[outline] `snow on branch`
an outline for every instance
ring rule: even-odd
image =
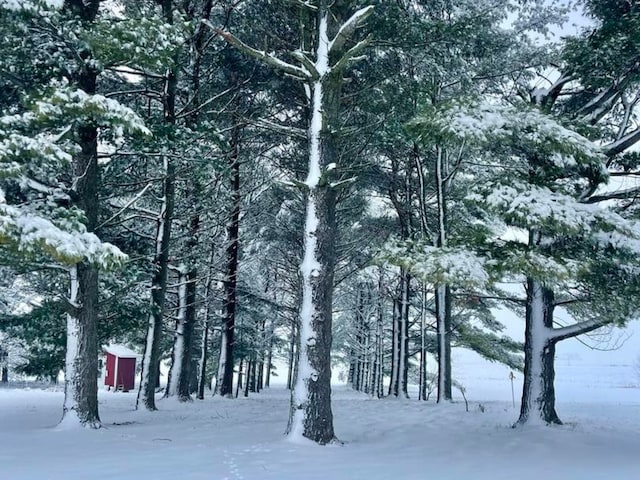
[[[320,75],[315,65],[312,60],[307,57],[301,50],[296,50],[291,52],[291,56],[295,59],[299,61],[308,71],[311,77],[314,81],[318,79]]]
[[[333,68],[333,70],[338,71],[344,70],[347,66],[349,62],[354,61],[365,58],[358,55],[370,44],[372,39],[372,35],[368,35],[365,39],[359,42],[346,52],[336,64]]]
[[[294,2],[306,8],[308,8],[314,11],[317,11],[318,7],[314,5],[308,0],[304,1],[305,0],[294,0]]]
[[[550,149],[555,153],[589,163],[602,160],[603,154],[602,148],[578,133],[565,127],[553,117],[545,114],[536,109],[487,101],[481,101],[471,104],[457,103],[438,109],[427,109],[409,124],[409,128],[415,132],[419,141],[453,141],[470,140],[480,144],[488,144],[509,139],[516,139],[522,143],[526,143],[536,148]]]
[[[32,0],[0,0],[0,8],[5,8],[9,10],[35,10],[40,7],[39,2]],[[42,2],[46,7],[53,8],[62,8],[63,4],[63,0],[45,0]]]
[[[522,228],[534,228],[539,225],[547,225],[547,228],[556,230],[560,233],[581,233],[592,232],[603,228],[608,231],[618,231],[628,235],[634,235],[635,228],[633,224],[614,212],[591,203],[582,203],[571,196],[548,188],[512,182],[508,185],[499,185],[490,192],[472,192],[467,196],[467,200],[482,203],[492,210],[498,211],[511,222]]]
[[[620,199],[623,200],[633,198],[637,198],[640,194],[640,187],[633,187],[631,188],[625,189],[612,192],[609,192],[591,196],[583,201],[585,203],[597,203],[605,201]]]
[[[640,128],[638,128],[624,136],[618,140],[604,147],[604,152],[609,158],[623,152],[640,141]]]
[[[401,266],[407,269],[419,279],[436,284],[443,284],[460,286],[471,289],[485,287],[490,281],[490,271],[493,265],[490,260],[480,256],[468,248],[454,247],[435,247],[421,242],[392,240],[386,243],[377,255],[377,261],[383,264]]]
[[[61,221],[64,225],[64,229],[45,218],[39,215],[25,212],[18,208],[3,204],[0,208],[0,238],[3,242],[13,244],[21,251],[30,254],[44,252],[60,262],[72,265],[85,259],[90,262],[106,268],[122,264],[128,257],[116,247],[106,242],[101,242],[95,234],[86,231],[85,225],[79,224],[71,226],[69,221]]]
[[[355,31],[373,12],[375,6],[368,6],[357,11],[341,26],[334,39],[329,43],[329,53],[332,53],[343,48],[347,40],[351,38]]]
[[[203,18],[202,23],[219,35],[228,43],[244,53],[257,59],[274,68],[301,80],[309,80],[313,79],[313,74],[308,70],[283,61],[272,54],[267,52],[255,49],[246,44],[229,32],[220,29],[215,27],[207,20]]]
[[[563,327],[549,329],[548,334],[549,339],[556,342],[588,333],[613,322],[610,320],[596,319],[592,319],[586,321]]]

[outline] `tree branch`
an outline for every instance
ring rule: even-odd
[[[640,128],[638,128],[625,135],[618,140],[608,145],[604,148],[604,152],[609,158],[623,152],[640,141]]]
[[[301,80],[308,80],[312,79],[312,74],[307,70],[285,62],[272,55],[260,50],[255,49],[246,44],[229,32],[221,30],[215,27],[207,20],[204,19],[200,21],[213,31],[220,35],[225,41],[239,50],[248,55],[253,57],[274,68]]]
[[[613,322],[594,319],[563,327],[549,329],[549,340],[555,343],[563,340],[581,335],[593,331],[606,325]]]
[[[340,59],[332,68],[332,71],[340,72],[344,70],[349,62],[356,59],[361,58],[357,56],[371,43],[372,37],[370,34],[365,39],[359,42],[346,52]]]
[[[341,26],[334,39],[329,44],[329,53],[332,53],[343,48],[347,40],[353,35],[355,31],[373,12],[375,6],[368,6],[357,11]]]

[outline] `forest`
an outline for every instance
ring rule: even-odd
[[[212,397],[261,396],[277,375],[291,392],[286,436],[325,445],[337,442],[332,411],[332,384],[340,371],[351,388],[374,399],[392,398],[449,403],[456,388],[465,394],[452,363],[452,348],[464,348],[512,369],[524,378],[515,426],[563,424],[556,410],[555,376],[557,343],[636,320],[640,285],[639,183],[640,165],[640,3],[634,0],[362,0],[0,0],[0,364],[4,384],[16,376],[56,382],[64,371],[62,423],[100,429],[98,382],[103,345],[124,344],[142,353],[136,409],[155,412],[162,397],[188,405]],[[510,338],[496,313],[507,309],[522,320],[524,343]]]

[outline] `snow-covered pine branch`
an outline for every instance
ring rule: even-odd
[[[481,289],[488,285],[492,277],[491,270],[495,262],[478,255],[469,248],[459,247],[435,247],[424,242],[392,240],[388,241],[376,257],[378,263],[399,266],[405,268],[412,274],[424,282],[439,285],[457,286],[470,289]]]
[[[235,47],[242,52],[259,60],[277,70],[285,73],[302,80],[309,80],[313,79],[312,73],[305,68],[299,67],[279,59],[273,54],[253,48],[246,44],[229,32],[220,29],[211,24],[208,20],[204,19],[201,22],[221,37],[227,42]]]
[[[329,54],[333,54],[340,51],[348,40],[352,37],[358,27],[360,27],[364,22],[374,11],[374,6],[367,6],[357,11],[346,21],[342,25],[339,29],[333,40],[330,41],[329,46]]]

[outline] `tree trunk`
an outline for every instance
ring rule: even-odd
[[[141,380],[136,405],[138,409],[141,403],[147,410],[156,410],[155,397],[155,391],[159,384],[160,372],[159,368],[161,357],[160,343],[162,335],[165,299],[166,295],[171,234],[171,225],[173,214],[175,173],[173,164],[167,156],[164,160],[165,176],[163,187],[163,199],[156,232],[156,249],[153,262],[154,271],[151,283],[151,307],[148,322],[148,327],[142,363]]]
[[[392,317],[392,334],[391,369],[388,395],[397,397],[399,394],[399,369],[400,362],[399,358],[400,354],[400,309],[398,300],[394,298],[393,300]]]
[[[356,384],[355,380],[356,374],[356,355],[355,350],[352,346],[349,353],[349,368],[348,370],[347,381],[352,387],[354,389],[356,388]]]
[[[94,428],[100,428],[97,393],[98,361],[97,317],[98,301],[98,274],[96,269],[83,262],[71,268],[71,292],[70,299],[73,304],[78,305],[75,309],[76,314],[67,314],[67,349],[65,373],[65,396],[62,423],[78,422],[83,426]]]
[[[197,398],[203,401],[205,388],[209,345],[209,341],[208,337],[210,326],[210,311],[211,305],[210,298],[212,279],[211,265],[212,263],[215,250],[212,247],[210,261],[209,260],[210,268],[205,287],[204,302],[203,329],[201,347],[201,354],[199,366],[198,389]]]
[[[236,389],[235,394],[236,399],[239,395],[239,391],[242,389],[243,381],[243,367],[244,359],[241,358],[239,364]]]
[[[197,399],[202,400],[204,399],[204,394],[206,383],[206,368],[208,357],[208,337],[209,329],[208,322],[205,315],[205,324],[203,329],[201,347],[201,355],[199,365],[199,369],[197,395]]]
[[[270,382],[272,366],[273,344],[273,333],[272,328],[269,333],[269,340],[266,365],[266,370],[264,384],[264,388],[270,388]]]
[[[171,227],[175,197],[175,169],[174,162],[166,155],[163,159],[165,174],[162,203],[156,233],[156,248],[153,261],[154,272],[151,283],[151,307],[148,322],[148,327],[142,364],[141,380],[136,405],[138,409],[142,403],[147,410],[156,410],[155,397],[155,389],[159,386],[161,354],[160,345],[163,323],[169,260],[169,252],[171,241]],[[175,109],[178,67],[174,67],[167,70],[163,111],[165,124],[171,127],[176,124]],[[161,4],[164,18],[169,23],[173,23],[173,7],[172,0],[163,0]]]
[[[420,355],[419,378],[419,392],[418,399],[425,401],[427,400],[427,360],[426,356],[427,352],[426,345],[426,328],[427,306],[427,288],[423,285],[422,292],[422,303],[420,315]]]
[[[200,222],[197,211],[191,218],[189,224],[189,234],[186,246],[189,267],[181,266],[179,277],[179,298],[178,319],[169,380],[165,396],[178,396],[179,401],[191,401],[191,388],[192,378],[194,329],[196,320],[197,283],[197,272],[195,256],[198,245],[198,238]],[[194,205],[197,205],[195,194],[191,191],[188,195]]]
[[[197,390],[197,374],[194,381],[194,374],[197,367],[197,361],[194,363],[194,332],[197,320],[197,287],[198,271],[196,265],[195,253],[198,249],[198,242],[200,222],[199,214],[195,213],[190,220],[189,237],[187,244],[189,259],[189,269],[186,276],[186,296],[185,323],[183,331],[183,335],[184,349],[183,353],[181,375],[178,382],[178,394],[180,401],[187,401],[191,400],[192,386],[195,382]]]
[[[529,278],[527,284],[526,324],[525,337],[525,362],[523,391],[520,416],[516,425],[533,424],[562,424],[555,410],[554,367],[555,343],[549,334],[550,330],[553,326],[553,293],[544,287],[540,281]]]
[[[377,308],[376,331],[376,363],[374,369],[374,384],[376,395],[380,399],[384,395],[383,390],[384,362],[384,327],[383,323],[384,319],[384,307],[383,284],[383,276],[381,270],[378,285],[378,301]]]
[[[258,365],[258,368],[256,376],[256,391],[259,392],[263,389],[264,383],[264,373],[265,363],[261,360]]]
[[[400,379],[400,394],[405,398],[409,398],[408,391],[409,348],[409,336],[408,332],[409,326],[409,311],[410,305],[409,301],[410,291],[410,276],[408,272],[404,271],[401,275],[402,282],[400,303],[401,309],[401,345],[400,358],[401,364],[399,369],[401,374]]]
[[[186,272],[183,265],[178,277],[179,289],[178,300],[178,316],[176,327],[171,367],[169,374],[165,397],[177,396],[180,401],[192,401],[190,394],[190,373],[192,352],[193,324],[195,320],[195,288],[188,289],[190,284],[195,286],[195,278],[189,276],[193,271]],[[191,319],[188,312],[191,307]]]
[[[409,309],[409,298],[410,276],[403,267],[400,272],[400,279],[398,295],[394,301],[393,322],[392,372],[389,393],[391,396],[408,398],[408,331]]]
[[[221,349],[222,378],[218,382],[220,396],[231,396],[233,392],[233,376],[235,333],[235,322],[237,295],[236,290],[237,283],[240,210],[240,177],[239,146],[240,126],[235,126],[232,131],[231,138],[231,150],[228,157],[231,174],[231,200],[232,204],[229,221],[227,228],[227,246],[226,255],[227,259],[226,276],[224,283],[225,293],[225,313],[222,340],[225,344]]]
[[[65,397],[62,421],[78,421],[81,425],[96,428],[100,427],[97,394],[98,360],[98,339],[97,335],[99,286],[97,267],[84,261],[70,268],[72,301],[71,306],[72,312],[67,315],[67,345],[65,387]],[[78,125],[76,133],[80,151],[73,157],[74,203],[85,215],[87,232],[94,232],[97,226],[99,201],[98,192],[100,181],[97,150],[98,146],[98,129],[94,124],[87,123]],[[67,0],[64,4],[65,11],[78,16],[88,27],[95,19],[98,11],[99,1],[81,2],[77,0]],[[98,73],[89,61],[85,61],[81,70],[72,80],[79,88],[89,95],[95,95]]]
[[[8,383],[8,353],[0,344],[0,383],[4,383],[4,384]]]
[[[256,393],[256,389],[257,381],[256,377],[257,373],[257,360],[253,357],[250,363],[248,382],[249,384],[249,391],[253,393]]]
[[[249,359],[247,363],[246,374],[246,379],[244,391],[244,397],[248,397],[249,392],[251,389],[250,384],[251,386],[252,376],[252,370],[254,363],[253,359]]]
[[[435,300],[437,325],[438,353],[438,385],[437,402],[448,401],[452,401],[452,384],[451,361],[451,296],[450,287],[441,285],[436,288]]]
[[[306,181],[306,215],[304,231],[304,256],[300,267],[303,288],[300,322],[298,369],[291,399],[291,408],[287,434],[292,438],[306,438],[320,444],[327,444],[335,439],[331,401],[331,384],[332,304],[334,273],[336,225],[335,219],[336,191],[331,187],[327,177],[331,168],[337,164],[336,139],[342,79],[342,72],[332,72],[329,67],[328,32],[329,3],[322,0],[318,3],[316,65],[320,77],[310,86],[311,114],[309,133],[309,169]]]
[[[451,345],[451,293],[448,285],[436,285],[435,300],[437,331],[438,355],[438,385],[437,402],[448,401],[452,400]],[[436,247],[443,248],[447,247],[448,227],[447,196],[447,178],[448,173],[447,154],[439,146],[437,149],[435,170],[436,194],[438,213],[438,237],[436,241]]]
[[[291,391],[293,387],[294,375],[297,363],[297,351],[296,347],[298,340],[297,341],[298,333],[298,329],[296,328],[295,321],[292,321],[291,330],[291,336],[289,346],[288,369],[287,388]]]

